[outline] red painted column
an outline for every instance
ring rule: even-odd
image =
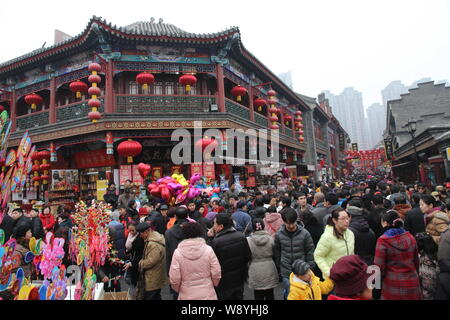
[[[49,123],[51,124],[56,123],[56,78],[54,77],[52,77],[50,81],[50,97],[49,116]]]
[[[10,109],[10,117],[12,122],[11,127],[11,132],[14,132],[16,129],[16,93],[15,89],[13,89],[11,94]]]
[[[105,93],[105,113],[113,113],[115,110],[114,104],[113,81],[114,81],[113,76],[113,61],[109,59],[107,66],[106,74]]]
[[[249,95],[249,105],[250,117],[250,121],[254,121],[254,113],[253,96],[253,89],[251,85],[250,85],[248,89]]]
[[[423,183],[426,183],[427,182],[426,179],[425,169],[423,165],[421,164],[419,164],[420,172],[420,179],[419,181]]]
[[[218,96],[217,100],[219,112],[225,112],[225,94],[224,83],[223,66],[219,64],[216,65],[217,83]]]

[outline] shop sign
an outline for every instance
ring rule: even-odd
[[[446,148],[447,160],[450,161],[450,148]]]
[[[152,176],[153,180],[157,180],[161,178],[162,178],[162,174],[163,168],[160,166],[156,166],[158,167],[152,167]]]
[[[201,177],[203,174],[203,168],[202,163],[192,163],[191,166],[191,176],[193,176],[195,174],[199,174]]]
[[[97,200],[99,201],[104,199],[104,195],[106,194],[108,186],[108,180],[97,180]]]
[[[358,143],[352,143],[352,149],[354,152],[358,152]]]
[[[342,134],[339,134],[339,146],[340,150],[344,150],[345,148],[345,138],[344,134],[340,133]]]
[[[107,149],[106,150],[106,154],[111,155],[115,154],[114,153],[113,146],[113,136],[112,132],[107,132],[106,135],[106,145]]]
[[[209,162],[211,163],[204,163],[203,166],[203,177],[204,175],[207,179],[214,180],[215,178],[215,166],[213,162]]]
[[[140,185],[142,185],[144,184],[144,180],[140,174],[139,172],[138,165],[132,165],[132,179],[133,183]]]
[[[105,167],[112,166],[116,165],[116,161],[113,155],[106,155],[106,149],[98,149],[100,150],[86,151],[82,152],[78,152],[74,154],[74,158],[77,168],[82,169],[100,167]]]
[[[120,185],[125,185],[127,180],[131,180],[132,182],[132,165],[122,165],[121,164],[119,173],[120,179]]]
[[[385,139],[384,142],[386,157],[388,160],[392,160],[393,156],[393,150],[392,143],[391,139]]]

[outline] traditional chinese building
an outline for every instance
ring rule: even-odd
[[[117,144],[131,138],[143,146],[141,153],[132,160],[134,164],[141,162],[152,164],[154,178],[170,174],[175,170],[190,175],[191,165],[172,166],[170,152],[176,142],[170,141],[173,130],[183,128],[193,131],[195,120],[204,128],[268,129],[275,124],[278,128],[280,143],[280,161],[285,165],[316,165],[306,156],[307,150],[314,150],[314,138],[307,133],[300,137],[294,119],[298,110],[307,115],[311,111],[308,105],[244,47],[238,27],[211,34],[193,34],[161,21],[138,22],[125,27],[118,27],[94,16],[80,34],[47,48],[38,49],[0,65],[0,104],[11,114],[12,130],[9,147],[17,146],[23,133],[28,131],[39,150],[46,149],[56,151],[51,168],[79,170],[82,191],[86,197],[95,187],[96,180],[103,179],[124,182],[125,177],[138,181],[137,168],[127,167],[126,159],[117,154]],[[258,173],[258,164],[252,168],[227,165],[218,165],[203,170],[214,178],[224,173],[229,179],[234,172],[240,173],[242,183],[252,186],[255,182],[252,172]],[[89,103],[91,97],[86,91],[95,79],[97,83],[99,105]],[[276,99],[277,119],[270,112],[269,99]],[[101,67],[93,79],[89,66],[95,62]],[[154,76],[152,81],[145,75],[143,81],[137,76],[145,72]],[[41,97],[35,101],[30,97],[33,93]],[[180,78],[186,75],[191,78],[184,82]],[[245,157],[255,150],[246,149]],[[267,103],[254,102],[261,98]],[[29,106],[36,101],[36,108]],[[245,156],[234,154],[237,159]],[[149,85],[144,89],[142,81]],[[275,90],[275,98],[269,96]],[[252,148],[269,147],[259,145]],[[189,92],[185,84],[190,84]],[[79,89],[79,99],[75,93]]]

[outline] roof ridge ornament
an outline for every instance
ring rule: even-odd
[[[229,60],[227,57],[228,53],[231,48],[232,44],[238,40],[239,36],[236,32],[228,41],[226,45],[226,46],[219,50],[219,52],[217,56],[211,56],[211,61],[217,63],[222,66],[229,64]]]
[[[107,54],[111,54],[112,52],[111,46],[110,45],[106,40],[104,36],[97,23],[93,23],[92,25],[92,29],[95,33],[97,36],[99,40],[99,43],[103,52]]]

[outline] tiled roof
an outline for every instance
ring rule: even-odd
[[[100,17],[93,16],[83,31],[79,34],[64,41],[49,47],[38,49],[26,54],[0,64],[0,73],[10,71],[11,69],[35,62],[44,58],[70,50],[86,42],[87,38],[93,33],[92,25],[96,24],[100,29],[118,37],[125,38],[135,39],[140,36],[145,37],[168,37],[180,41],[188,41],[191,43],[210,42],[214,43],[224,41],[240,30],[236,26],[217,33],[207,34],[197,34],[187,32],[173,25],[164,23],[161,20],[156,24],[153,19],[149,22],[137,22],[124,27],[118,27],[109,23]]]

